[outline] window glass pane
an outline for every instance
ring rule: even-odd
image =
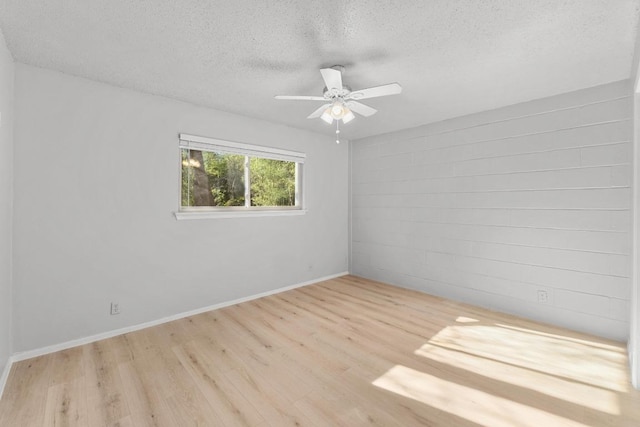
[[[182,149],[182,206],[244,206],[245,200],[244,194],[245,190],[244,171],[245,155]]]
[[[253,157],[250,160],[250,184],[251,206],[295,206],[296,174],[296,163],[294,162],[268,159]]]

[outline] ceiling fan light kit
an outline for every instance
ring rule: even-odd
[[[324,110],[320,118],[327,123],[330,124],[335,120],[342,120],[345,124],[349,122],[355,118],[355,116],[344,101],[340,99],[336,99],[331,105]]]
[[[318,96],[298,96],[294,95],[276,96],[277,100],[302,100],[327,102],[306,117],[310,119],[319,118],[329,124],[336,120],[336,142],[339,143],[339,122],[348,123],[355,118],[354,112],[366,117],[376,114],[377,110],[357,101],[363,99],[399,94],[402,90],[400,84],[394,83],[353,91],[349,86],[343,85],[342,77],[345,67],[337,65],[330,68],[325,68],[320,70],[325,86],[322,97]]]

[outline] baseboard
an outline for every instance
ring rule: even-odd
[[[252,300],[276,294],[297,288],[332,279],[350,274],[347,271],[343,272],[288,286],[265,292],[233,300],[204,307],[136,325],[118,329],[94,335],[28,351],[15,353],[10,359],[12,362],[16,362],[86,344],[143,329],[186,317]]]
[[[0,398],[1,400],[3,394],[8,377],[14,360],[12,356],[10,356],[7,361],[0,377]]]

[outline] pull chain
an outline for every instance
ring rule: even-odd
[[[338,144],[340,143],[339,136],[340,131],[339,128],[339,120],[336,120],[336,143]]]

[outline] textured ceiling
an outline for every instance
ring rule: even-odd
[[[332,128],[320,120],[305,119],[319,104],[309,101],[275,101],[273,95],[321,95],[323,84],[318,68],[341,64],[347,68],[344,80],[353,90],[398,81],[403,87],[403,94],[364,102],[380,111],[368,119],[360,117],[343,127],[343,137],[356,138],[412,127],[449,118],[628,78],[631,71],[640,0],[435,0],[387,1],[375,0],[265,0],[0,0],[0,26],[16,61],[116,85],[332,135]]]

